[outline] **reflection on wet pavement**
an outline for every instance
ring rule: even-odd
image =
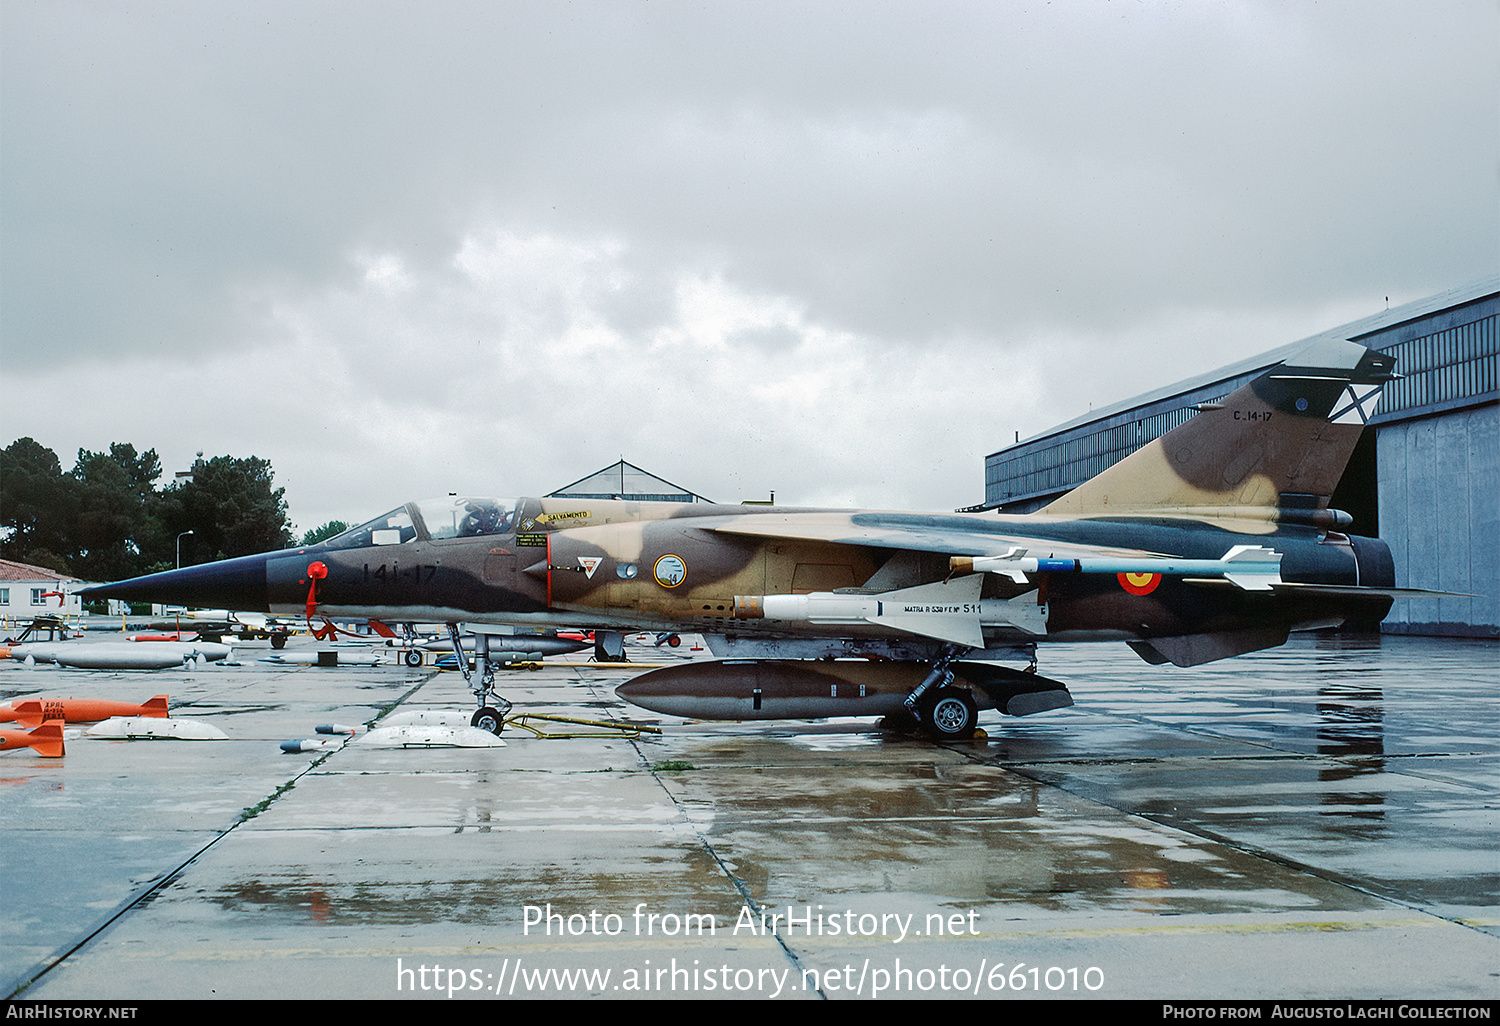
[[[468,700],[458,676],[384,666],[326,674],[227,668],[179,674],[183,713],[223,721],[233,740],[212,747],[79,743],[62,766],[12,758],[0,794],[7,886],[31,886],[47,915],[22,912],[0,931],[0,968],[17,981],[124,909],[105,932],[41,979],[29,996],[121,996],[146,963],[188,967],[130,993],[147,996],[215,994],[379,995],[392,959],[442,951],[495,959],[545,956],[581,964],[702,956],[763,969],[785,964],[830,966],[888,938],[750,937],[730,930],[745,910],[961,918],[975,929],[960,937],[917,935],[896,951],[914,964],[1009,951],[1093,959],[1115,984],[1109,995],[1259,994],[1256,959],[1314,962],[1299,936],[1368,991],[1383,978],[1372,966],[1396,953],[1494,996],[1500,976],[1469,969],[1500,958],[1500,860],[1494,838],[1500,794],[1500,649],[1491,643],[1313,634],[1279,649],[1189,670],[1144,665],[1122,646],[1060,646],[1044,651],[1044,673],[1071,683],[1077,706],[1026,719],[984,715],[985,739],[945,746],[857,721],[704,724],[665,718],[658,739],[543,741],[507,734],[507,748],[416,752],[354,748],[281,760],[274,743],[320,721],[367,722],[382,707],[463,707]],[[718,924],[716,936],[530,936],[519,926],[525,906],[547,906],[568,914],[695,913]],[[509,680],[518,707],[593,715],[629,713],[612,694],[620,669],[561,665]],[[57,677],[8,672],[13,695],[54,689]],[[1316,996],[1327,983],[1308,977],[1289,992]]]

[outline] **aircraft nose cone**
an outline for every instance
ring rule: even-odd
[[[148,575],[119,582],[79,590],[79,594],[87,598],[104,598],[205,608],[219,608],[239,611],[268,612],[266,567],[270,554],[257,554]]]

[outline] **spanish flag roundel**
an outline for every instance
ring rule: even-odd
[[[1125,591],[1135,595],[1146,595],[1155,590],[1161,581],[1161,573],[1130,573],[1126,572],[1117,575],[1120,584]]]

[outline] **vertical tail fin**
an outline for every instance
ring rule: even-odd
[[[1216,403],[1044,508],[1042,512],[1080,515],[1148,510],[1166,511],[1258,509],[1263,512],[1280,508],[1310,511],[1325,509],[1386,382],[1394,377],[1394,358],[1351,342],[1327,341],[1313,345]]]

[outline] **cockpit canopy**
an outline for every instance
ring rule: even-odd
[[[348,549],[397,544],[413,540],[418,534],[405,505],[331,538],[324,543],[330,549]]]
[[[324,543],[330,549],[347,549],[399,544],[419,538],[435,540],[503,534],[513,530],[517,506],[516,500],[485,497],[451,497],[429,499],[407,504],[333,537]]]
[[[448,497],[441,499],[430,499],[414,503],[429,539],[439,540],[448,538],[503,534],[513,529],[517,504],[515,500],[483,497]]]

